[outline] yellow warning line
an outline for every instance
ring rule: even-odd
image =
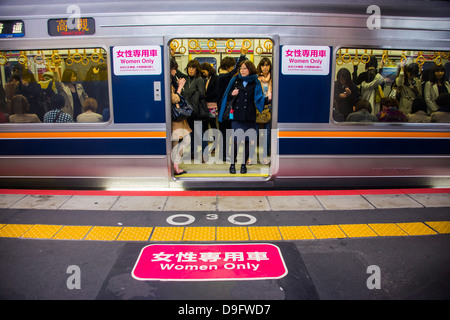
[[[110,241],[139,241],[144,242],[153,241],[206,241],[210,242],[219,241],[266,241],[299,240],[382,237],[450,234],[450,221],[426,221],[424,222],[390,223],[348,224],[301,226],[268,226],[230,227],[132,227],[110,226],[76,226],[29,224],[0,224],[0,238],[44,239],[63,240]]]

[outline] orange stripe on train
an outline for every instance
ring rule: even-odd
[[[333,138],[450,138],[450,132],[372,132],[368,131],[364,132],[360,131],[278,131],[278,138],[324,138],[328,137]]]
[[[48,138],[166,138],[166,132],[161,131],[153,132],[144,132],[136,131],[134,132],[28,132],[0,133],[0,139],[25,139]]]

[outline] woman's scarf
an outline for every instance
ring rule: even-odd
[[[262,112],[264,108],[265,97],[264,97],[261,84],[258,79],[258,75],[251,75],[244,77],[239,73],[238,75],[233,77],[228,85],[222,98],[220,111],[219,116],[219,122],[222,123],[223,121],[223,116],[226,106],[228,95],[231,89],[238,78],[242,80],[247,82],[256,81],[256,84],[254,96],[255,100],[255,104],[259,112]]]

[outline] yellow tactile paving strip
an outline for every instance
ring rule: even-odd
[[[24,234],[23,233],[22,238],[43,239],[48,239],[56,234],[56,232],[60,230],[62,227],[62,225],[43,225],[37,224],[39,225],[35,225]]]
[[[279,227],[279,228],[284,240],[302,240],[315,239],[314,235],[313,234],[308,226],[282,226],[284,227]]]
[[[317,240],[318,239],[341,238],[345,238],[347,237],[344,232],[340,229],[338,225],[321,225],[319,226],[310,226],[310,228]]]
[[[183,241],[215,241],[215,227],[186,227],[184,232]]]
[[[153,229],[152,227],[124,227],[120,233],[120,234],[116,240],[119,241],[146,241],[149,239]]]
[[[339,226],[346,235],[351,238],[356,237],[374,237],[378,236],[376,232],[367,225],[365,224],[341,224]]]
[[[250,240],[255,241],[259,241],[278,240],[282,240],[281,234],[280,233],[278,227],[274,226],[269,226],[267,227],[248,227],[249,234],[250,238]]]
[[[158,242],[200,241],[276,241],[350,238],[383,237],[414,236],[450,234],[450,221],[428,221],[424,222],[388,223],[349,224],[331,225],[296,226],[268,226],[230,227],[160,227],[94,226],[74,226],[31,224],[0,224],[0,238],[46,239],[59,240],[123,241]]]
[[[85,238],[85,240],[96,240],[109,241],[116,240],[116,239],[120,232],[122,228],[123,227],[116,227],[100,226],[96,226],[92,228],[92,229]]]
[[[248,241],[249,237],[247,227],[217,227],[216,234],[216,240],[219,241]]]
[[[443,234],[444,233],[450,233],[450,221],[434,221],[432,222],[426,222],[426,224],[435,230],[439,233]]]
[[[65,226],[55,235],[54,235],[52,239],[65,240],[83,240],[86,235],[92,228],[92,226]]]
[[[156,227],[152,235],[151,240],[152,241],[181,241],[183,237],[184,229],[184,227]]]
[[[389,223],[379,223],[375,224],[369,224],[369,228],[370,227],[380,236],[405,236],[409,235],[405,232],[395,224]]]

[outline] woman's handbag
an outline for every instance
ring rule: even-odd
[[[215,102],[207,102],[207,106],[209,113],[209,118],[214,119],[216,118],[217,114],[217,103]]]
[[[271,105],[269,104],[270,105],[265,105],[263,111],[260,113],[258,109],[256,109],[256,123],[263,124],[268,123],[271,119],[271,114],[270,109],[271,111]]]
[[[231,100],[229,102],[228,100],[224,111],[223,118],[224,121],[228,121],[233,120],[233,106],[237,96],[233,96]]]
[[[192,115],[193,110],[192,106],[189,105],[184,98],[180,95],[180,101],[177,105],[172,103],[172,120],[175,121],[182,121],[188,118]]]

